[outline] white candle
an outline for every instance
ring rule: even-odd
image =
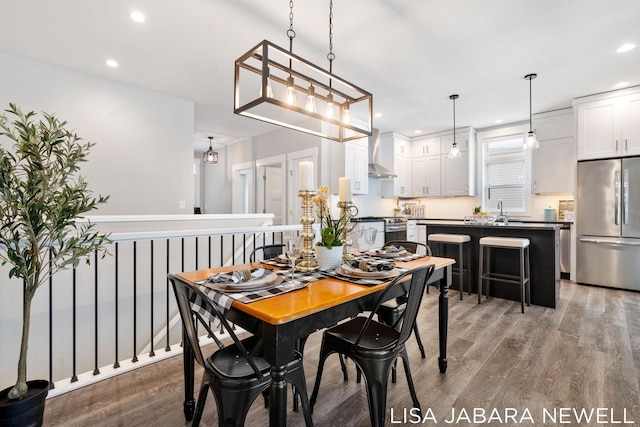
[[[339,202],[351,202],[351,181],[350,177],[339,177]]]
[[[308,161],[307,161],[303,161],[299,163],[299,191],[314,191],[313,163]]]

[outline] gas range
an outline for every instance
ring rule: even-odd
[[[385,231],[405,231],[407,228],[407,218],[401,217],[388,217],[384,219],[385,221]]]

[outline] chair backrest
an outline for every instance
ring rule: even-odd
[[[184,336],[187,340],[195,359],[201,366],[205,366],[204,358],[199,343],[197,328],[198,323],[205,328],[208,333],[220,348],[225,346],[218,340],[208,322],[219,322],[224,331],[231,337],[233,341],[254,371],[258,379],[262,376],[260,371],[242,343],[235,334],[232,328],[224,317],[215,303],[214,303],[198,289],[178,276],[173,274],[168,274],[168,279],[171,281],[179,311],[182,321]]]
[[[400,330],[396,347],[405,343],[412,333],[415,322],[428,281],[435,270],[435,265],[429,264],[405,272],[396,277],[383,291],[380,296],[370,315],[361,330],[360,335],[355,342],[356,347],[373,318],[377,313],[378,309],[387,299],[386,295],[393,286],[402,286],[401,282],[406,281],[407,276],[411,276],[408,290],[406,296],[406,308],[401,316],[402,320],[402,326]]]
[[[427,255],[432,257],[432,252],[430,247],[424,243],[412,241],[398,240],[393,240],[385,243],[385,246],[392,245],[397,247],[401,246],[413,253],[417,253],[418,247],[424,247]]]
[[[261,260],[264,259],[270,259],[282,254],[284,251],[284,244],[274,244],[270,245],[266,245],[255,248],[251,253],[249,257],[249,262],[254,262],[256,261],[255,257],[257,252],[262,251],[262,256]]]

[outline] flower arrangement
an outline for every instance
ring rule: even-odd
[[[348,214],[343,211],[338,219],[334,219],[331,215],[328,203],[328,197],[329,189],[325,186],[320,186],[312,200],[317,210],[317,214],[320,220],[321,237],[317,245],[329,248],[342,245],[340,238],[344,232],[350,232],[355,224],[350,224]]]

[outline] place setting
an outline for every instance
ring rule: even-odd
[[[342,264],[337,268],[333,270],[327,270],[320,272],[326,276],[332,277],[358,284],[367,285],[375,285],[384,283],[407,270],[405,269],[396,267],[394,263],[389,261],[370,259],[357,258],[347,260],[343,260]]]
[[[321,277],[306,277],[309,275],[297,273],[292,274],[287,270],[273,270],[266,268],[258,268],[254,269],[245,269],[224,273],[213,274],[196,283],[203,292],[216,303],[226,309],[230,308],[233,300],[248,303],[304,288],[311,282],[319,279]]]
[[[427,255],[422,254],[413,253],[402,246],[388,245],[381,248],[368,250],[365,252],[360,253],[361,256],[365,256],[391,260],[395,261],[404,262],[413,260],[421,258]]]

